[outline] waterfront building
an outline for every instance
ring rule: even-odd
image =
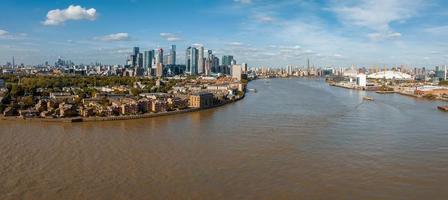
[[[363,73],[361,73],[357,75],[356,78],[356,84],[361,87],[366,87],[367,85],[367,76]]]
[[[214,99],[214,95],[212,93],[206,92],[200,92],[192,95],[190,95],[189,102],[189,107],[194,108],[205,108],[213,106]]]
[[[239,81],[241,81],[242,73],[242,69],[241,65],[232,65],[232,69],[231,73],[232,77],[233,78]]]
[[[246,63],[242,63],[242,71],[243,73],[247,73],[248,71],[248,64]],[[291,71],[292,73],[292,68]]]

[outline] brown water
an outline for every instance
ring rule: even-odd
[[[294,79],[283,80],[277,79],[267,83],[261,80],[250,83],[250,87],[258,89],[258,93],[250,93],[244,100],[217,109],[181,115],[131,121],[61,124],[30,122],[0,122],[0,199],[301,199],[448,199],[448,115],[435,109],[440,102],[424,101],[397,95],[381,95],[370,93],[376,100],[362,103],[362,97],[366,93],[330,87],[321,81]]]

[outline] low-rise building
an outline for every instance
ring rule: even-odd
[[[152,102],[152,110],[151,108],[152,112],[158,113],[156,112],[166,112],[167,110],[167,105],[165,101],[157,100],[153,101]]]
[[[214,95],[212,93],[206,92],[200,92],[192,95],[190,95],[189,102],[189,107],[194,108],[205,108],[213,106],[214,99]]]
[[[76,106],[75,106],[71,104],[70,104],[63,103],[59,104],[59,113],[60,117],[70,117],[77,116],[78,114],[77,109],[76,111]]]

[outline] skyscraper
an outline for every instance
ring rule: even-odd
[[[146,71],[150,68],[152,67],[152,63],[154,55],[152,54],[155,52],[151,51],[144,51],[143,62],[143,67],[145,70]]]
[[[233,60],[234,60],[232,55],[224,55],[222,58],[222,65],[230,66],[231,65]]]
[[[172,45],[171,48],[170,56],[170,60],[169,64],[174,65],[176,65],[176,45]]]
[[[185,57],[186,65],[186,70],[188,74],[192,75],[196,75],[198,71],[198,50],[194,47],[188,47],[186,51],[186,59]]]
[[[134,67],[138,66],[138,61],[139,63],[138,57],[139,51],[139,47],[134,47],[133,50],[133,55],[131,55],[132,65],[132,67]]]
[[[157,50],[156,63],[156,64],[161,63],[161,64],[165,63],[163,61],[163,50],[164,49],[160,48]]]
[[[200,48],[199,46],[198,52],[199,50],[198,55],[198,74],[203,74],[205,70],[204,67],[205,69],[204,56],[204,48],[202,45]]]

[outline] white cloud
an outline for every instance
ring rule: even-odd
[[[9,35],[9,32],[4,30],[1,30],[0,28],[0,37],[3,37]]]
[[[422,0],[405,1],[399,0],[363,0],[353,6],[342,6],[338,5],[334,6],[331,10],[335,12],[342,21],[346,23],[368,28],[379,31],[386,31],[390,29],[390,22],[403,22],[407,19],[415,15],[421,6]]]
[[[130,40],[130,37],[128,33],[114,33],[116,34],[112,34],[98,37],[94,38],[97,40],[104,41],[126,41]]]
[[[204,45],[200,43],[194,43],[190,46],[197,47],[203,47]]]
[[[245,45],[243,43],[239,42],[230,42],[229,45],[234,46],[240,46]]]
[[[253,18],[253,19],[261,23],[271,23],[275,22],[275,19],[272,17],[267,15],[263,15],[257,14],[251,17]]]
[[[444,25],[446,26],[439,26],[427,28],[426,27],[425,32],[433,34],[438,35],[448,34],[448,25]]]
[[[380,32],[376,33],[372,33],[368,34],[368,37],[372,40],[377,41],[386,40],[397,39],[401,37],[402,36],[401,33],[395,32],[383,33],[379,33]]]
[[[252,2],[252,0],[235,0],[233,1],[239,3],[244,4],[251,4]]]
[[[9,32],[5,30],[0,29],[0,39],[11,40],[23,39],[24,38],[28,35],[24,33],[22,33],[14,34]]]
[[[88,20],[92,21],[97,19],[97,13],[96,9],[92,8],[88,9],[82,7],[78,5],[70,5],[68,8],[60,10],[61,9],[50,10],[47,14],[47,19],[42,23],[45,25],[60,25],[69,20]]]
[[[181,39],[181,38],[172,33],[160,33],[160,36],[167,41],[171,42],[180,41]]]

